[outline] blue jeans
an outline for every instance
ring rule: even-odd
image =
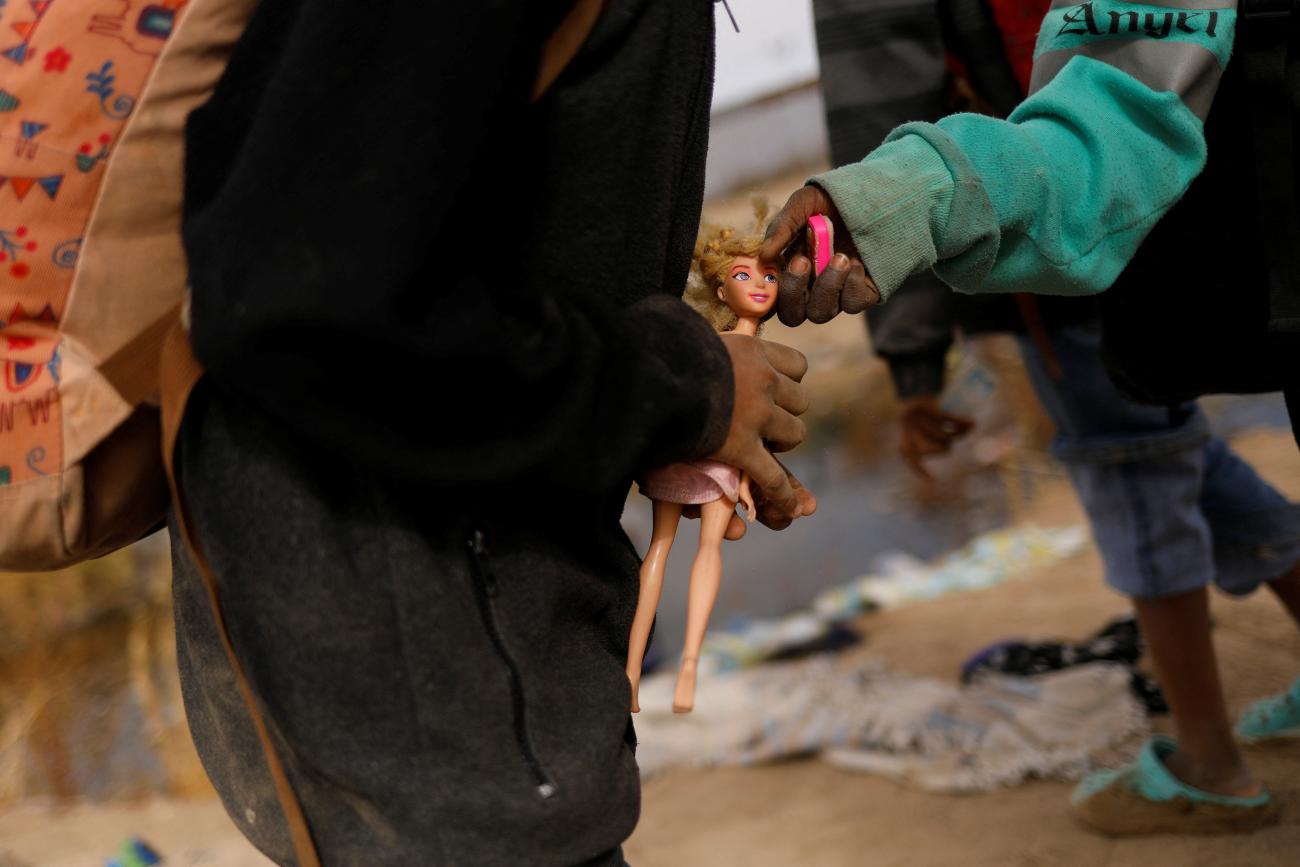
[[[1291,504],[1213,433],[1196,403],[1169,408],[1138,404],[1126,398],[1111,382],[1100,355],[1100,331],[1093,325],[1074,325],[1048,332],[1063,374],[1059,380],[1051,379],[1040,349],[1027,337],[1018,338],[1032,385],[1058,432],[1051,451],[1065,465],[1088,517],[1105,566],[1107,584],[1131,597],[1152,598],[1185,593],[1213,582],[1230,594],[1243,595],[1287,571],[1300,560],[1300,507]]]

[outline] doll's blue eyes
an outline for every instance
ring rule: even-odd
[[[746,281],[750,279],[750,275],[746,272],[741,271],[733,275],[733,279]]]
[[[772,274],[767,274],[764,278],[766,283],[775,284],[777,281],[776,276]]]

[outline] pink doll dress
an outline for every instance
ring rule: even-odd
[[[721,462],[707,459],[676,463],[647,472],[639,482],[640,492],[655,501],[697,505],[712,502],[722,497],[736,502],[739,496],[740,470]]]

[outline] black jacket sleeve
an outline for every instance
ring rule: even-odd
[[[730,362],[716,334],[677,297],[682,288],[627,274],[651,287],[630,295],[591,279],[565,279],[585,258],[618,256],[618,250],[532,249],[529,240],[537,189],[536,107],[528,102],[541,44],[568,4],[559,0],[441,4],[380,0],[357,7],[325,0],[280,0],[261,4],[212,100],[190,117],[184,235],[191,265],[193,345],[217,387],[235,391],[306,439],[348,461],[401,479],[436,485],[481,485],[531,478],[583,492],[605,491],[644,468],[713,451],[725,436],[732,400]]]
[[[909,278],[890,298],[888,302],[868,309],[867,320],[874,351],[888,363],[899,398],[936,395],[943,389],[945,356],[952,343],[956,325],[953,292],[932,274],[922,273]]]

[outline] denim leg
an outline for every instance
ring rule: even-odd
[[[1128,400],[1112,383],[1101,359],[1099,330],[1092,326],[1072,326],[1051,331],[1050,339],[1064,375],[1053,380],[1038,346],[1024,337],[1019,340],[1029,376],[1042,405],[1059,429],[1051,450],[1064,463],[1088,516],[1110,586],[1130,596],[1142,598],[1169,596],[1210,584],[1215,575],[1213,537],[1200,505],[1209,436],[1208,424],[1194,404],[1171,408],[1147,406]]]
[[[1217,585],[1226,592],[1236,595],[1248,594],[1264,582],[1280,576],[1300,560],[1300,506],[1291,503],[1258,475],[1253,468],[1238,456],[1220,439],[1216,437],[1206,444],[1205,473],[1200,505],[1212,532]]]

